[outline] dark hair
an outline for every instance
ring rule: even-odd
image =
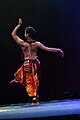
[[[26,27],[25,30],[26,34],[29,34],[29,38],[30,37],[33,39],[35,39],[36,35],[36,32],[34,28],[30,26]]]

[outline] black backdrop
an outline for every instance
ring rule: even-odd
[[[41,60],[42,66],[41,64],[42,70],[42,78],[40,81],[40,85],[39,89],[40,99],[42,100],[61,99],[65,99],[66,94],[71,93],[71,94],[75,93],[75,94],[80,93],[80,46],[79,48],[80,40],[80,4],[79,0],[11,0],[5,1],[7,0],[1,0],[0,3],[0,64],[0,91],[1,103],[16,102],[16,101],[21,102],[26,101],[26,93],[23,87],[19,85],[12,85],[9,83],[13,78],[13,76],[17,69],[20,67],[22,63],[21,58],[21,49],[13,39],[11,36],[11,33],[14,28],[17,24],[18,23],[18,19],[21,17],[23,21],[23,25],[21,27],[18,32],[18,34],[23,40],[24,38],[24,30],[26,26],[30,25],[34,27],[36,29],[37,33],[37,39],[45,45],[49,47],[56,47],[60,48],[64,51],[65,55],[63,59],[56,53],[51,53],[40,50],[38,52],[40,62]],[[70,99],[71,95],[67,97]],[[75,98],[74,94],[73,98]]]

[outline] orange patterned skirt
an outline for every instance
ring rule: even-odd
[[[27,92],[30,97],[37,96],[37,94],[39,83],[38,73],[38,69],[40,66],[40,61],[39,63],[38,59],[34,60],[25,60],[23,64],[20,68],[21,69],[18,69],[16,73],[14,75],[15,79],[19,81],[17,82],[20,82],[25,88]]]

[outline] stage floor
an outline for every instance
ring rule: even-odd
[[[53,116],[58,116],[73,115],[79,115],[80,113],[80,99],[75,99],[73,100],[56,100],[45,102],[41,102],[40,105],[36,106],[30,106],[30,103],[26,103],[10,104],[0,105],[0,119],[18,119],[33,118],[37,118]]]

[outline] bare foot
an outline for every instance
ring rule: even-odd
[[[40,105],[40,103],[38,102],[34,102],[36,103],[32,102],[31,105],[32,106]]]
[[[17,83],[19,82],[15,79],[14,79],[9,83]]]

